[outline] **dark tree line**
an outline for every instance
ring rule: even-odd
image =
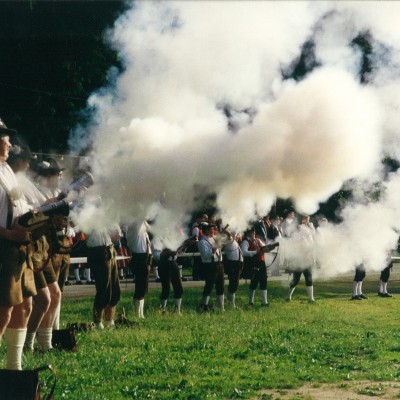
[[[117,17],[124,9],[124,3],[118,0],[108,1],[53,1],[0,1],[0,13],[2,20],[0,27],[0,116],[9,127],[15,128],[26,137],[33,150],[39,152],[55,152],[62,153],[66,151],[68,137],[71,129],[85,117],[80,112],[85,108],[88,97],[94,90],[107,84],[107,73],[112,65],[120,68],[117,54],[105,44],[104,37],[105,30],[111,26]]]

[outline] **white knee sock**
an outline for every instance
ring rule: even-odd
[[[76,282],[79,282],[80,280],[79,270],[77,267],[74,271],[74,274]]]
[[[268,304],[267,295],[267,290],[261,290],[261,291],[262,304],[264,305]]]
[[[209,304],[210,296],[203,296],[203,305],[207,305]]]
[[[249,304],[254,304],[254,302],[255,290],[249,290]]]
[[[114,320],[104,320],[104,323],[103,324],[105,329],[114,329],[115,327],[115,325]]]
[[[22,370],[22,356],[27,330],[26,328],[17,329],[7,328],[6,331],[7,358],[7,369],[16,370]]]
[[[90,268],[85,268],[85,277],[87,282],[90,282],[91,280],[91,272]]]
[[[105,328],[103,324],[103,322],[99,322],[95,323],[95,326],[96,330],[103,330]]]
[[[235,293],[232,293],[228,292],[228,296],[227,294],[228,300],[231,304],[233,308],[236,308],[235,301]]]
[[[60,315],[61,305],[61,301],[60,301],[55,312],[55,318],[53,324],[53,329],[58,330],[60,326]]]
[[[174,299],[175,311],[177,314],[181,315],[181,304],[182,300],[181,298],[179,299]]]
[[[162,311],[166,311],[167,301],[168,300],[161,300],[161,304],[159,305],[162,307],[160,307]]]
[[[289,292],[288,299],[291,300],[292,298],[292,296],[295,290],[295,287],[291,288],[289,288]]]
[[[361,295],[362,293],[362,283],[364,282],[360,281],[358,282],[357,283],[357,295]]]
[[[140,318],[140,300],[135,300],[134,303],[135,307],[135,311],[137,315],[138,318]]]
[[[52,349],[52,343],[51,345],[52,339],[52,328],[45,328],[39,327],[37,331],[37,341],[40,346],[42,350],[48,350]]]
[[[140,301],[139,314],[139,318],[143,319],[145,318],[144,315],[144,299],[141,299]]]
[[[358,282],[354,281],[353,282],[353,289],[352,296],[354,297],[358,295],[357,291],[358,287]]]
[[[33,351],[34,349],[34,343],[36,335],[36,332],[31,333],[27,332],[24,347],[27,349]]]
[[[306,289],[309,297],[309,301],[314,302],[312,301],[316,301],[314,300],[313,291],[313,286],[306,286]]]
[[[224,306],[224,295],[218,295],[217,298],[217,302],[220,309],[220,311],[225,311]]]

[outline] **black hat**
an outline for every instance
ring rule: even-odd
[[[203,223],[202,225],[201,223],[201,228],[203,232],[205,232],[216,227],[216,225],[211,223]]]
[[[8,159],[7,160],[8,164],[12,164],[17,160],[33,160],[37,158],[37,156],[31,153],[30,148],[26,145],[13,145],[10,150]]]
[[[37,165],[37,173],[42,176],[46,176],[55,175],[64,170],[65,170],[54,158],[50,158],[50,157],[45,159]]]
[[[7,127],[1,119],[0,120],[0,137],[8,136],[16,134],[17,131],[12,129],[7,128]]]
[[[9,157],[7,161],[9,163],[16,159],[31,160],[35,159],[38,157],[36,155],[32,154],[32,153],[27,143],[18,135],[16,135],[16,136],[12,138],[12,146],[10,149],[9,153]]]

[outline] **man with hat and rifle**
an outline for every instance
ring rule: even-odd
[[[34,263],[36,268],[35,277],[35,282],[37,291],[31,316],[28,325],[28,332],[25,345],[26,348],[32,351],[34,347],[34,341],[36,337],[41,349],[46,351],[52,349],[52,339],[53,329],[59,329],[59,319],[61,300],[61,291],[58,278],[61,273],[63,276],[60,281],[65,281],[65,275],[68,271],[69,265],[69,255],[67,255],[68,259],[64,262],[63,254],[57,254],[61,246],[68,245],[63,227],[65,220],[63,215],[55,215],[52,219],[52,224],[46,232],[43,232],[35,237],[35,248]],[[47,202],[51,202],[60,194],[59,183],[61,180],[63,168],[52,158],[48,158],[38,164],[37,172],[39,180],[38,190],[41,194],[36,197],[40,198],[34,207]]]
[[[28,322],[28,328],[24,346],[28,351],[33,351],[36,337],[42,350],[48,350],[52,348],[51,340],[52,338],[52,328],[46,325],[45,315],[48,314],[52,299],[50,288],[53,290],[53,300],[58,288],[54,287],[54,271],[49,259],[49,244],[45,235],[51,226],[47,223],[41,225],[39,229],[35,229],[32,233],[32,252],[28,265],[31,265],[34,271],[34,279],[37,293],[33,296],[34,302],[33,309]],[[31,209],[35,209],[47,201],[45,196],[29,178],[26,173],[30,165],[30,161],[34,158],[28,146],[18,137],[16,137],[7,162],[11,167],[16,175],[23,193],[25,199]]]
[[[22,352],[27,330],[28,319],[31,311],[31,296],[36,293],[33,277],[33,271],[27,268],[26,258],[27,250],[25,243],[30,243],[30,231],[18,224],[18,217],[29,210],[18,188],[18,184],[15,174],[7,163],[11,146],[10,138],[17,133],[9,128],[0,120],[0,266],[0,340],[5,331],[7,350],[7,369],[22,370]]]
[[[201,257],[202,264],[201,267],[203,270],[205,278],[205,285],[203,291],[203,296],[202,303],[199,309],[200,312],[204,312],[211,311],[209,303],[211,293],[215,284],[216,288],[217,300],[220,311],[224,311],[224,268],[222,260],[222,255],[221,248],[217,246],[214,236],[214,228],[217,227],[213,224],[203,224],[203,231],[204,235],[199,242],[199,250]]]

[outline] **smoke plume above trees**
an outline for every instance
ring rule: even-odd
[[[387,251],[395,247],[400,226],[398,198],[400,180],[397,173],[385,174],[381,160],[387,156],[399,159],[398,98],[399,77],[395,72],[399,64],[400,30],[394,20],[400,9],[397,2],[320,2],[198,1],[132,2],[132,7],[116,21],[108,36],[110,45],[118,51],[124,68],[113,80],[111,84],[90,96],[89,107],[94,111],[89,127],[78,127],[69,141],[74,152],[89,147],[94,159],[93,171],[96,181],[93,191],[102,195],[109,209],[102,210],[104,218],[126,220],[132,217],[156,218],[155,233],[169,237],[170,245],[178,245],[182,238],[175,234],[175,223],[185,224],[195,205],[197,190],[217,193],[217,204],[224,222],[237,229],[243,229],[256,212],[261,215],[267,213],[277,198],[292,198],[299,212],[311,214],[317,212],[320,204],[349,182],[354,192],[352,200],[342,210],[343,223],[336,225],[328,225],[320,242],[322,274],[330,275],[351,270],[362,261],[370,271],[384,268]],[[313,43],[313,63],[299,78],[292,71],[306,42]],[[371,68],[365,68],[365,54],[353,40],[360,35],[367,35],[371,50],[367,57]],[[100,219],[93,213],[83,222],[88,229],[96,226]],[[380,197],[373,200],[367,196],[379,181]]]

